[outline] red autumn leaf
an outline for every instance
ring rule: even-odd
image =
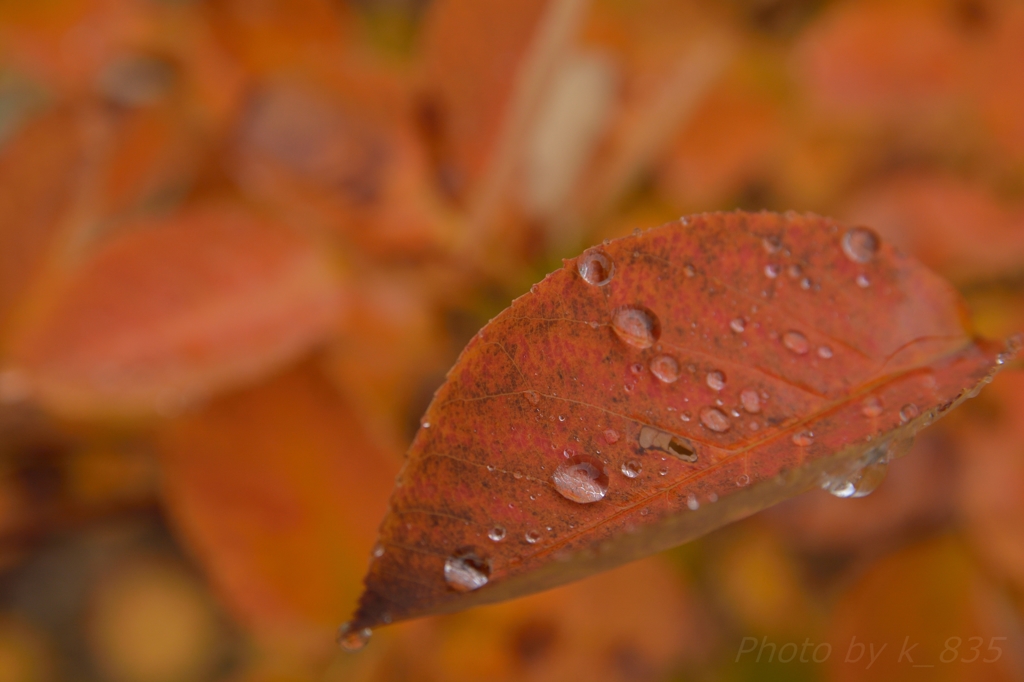
[[[332,331],[341,295],[337,278],[313,245],[301,236],[233,207],[210,206],[184,210],[167,218],[142,220],[127,227],[59,280],[46,283],[29,303],[26,318],[13,333],[8,360],[25,392],[53,411],[70,415],[139,414],[172,407],[251,380],[295,357]]]
[[[986,380],[1004,358],[1002,345],[971,339],[958,295],[936,275],[883,243],[867,228],[849,228],[816,216],[738,213],[701,215],[590,249],[512,304],[471,341],[434,398],[396,484],[360,604],[346,642],[354,646],[370,626],[514,597],[554,586],[683,542],[824,482],[838,495],[866,494],[914,434]]]

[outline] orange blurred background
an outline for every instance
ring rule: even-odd
[[[333,630],[350,615],[395,474],[422,412],[464,343],[513,298],[588,245],[696,212],[735,208],[810,211],[868,225],[951,280],[967,297],[971,322],[980,334],[999,338],[1024,328],[1024,2],[1003,0],[0,0],[0,680],[147,682],[578,680],[1021,680],[1024,676],[1024,376],[1007,371],[978,398],[924,433],[874,496],[850,501],[815,491],[683,547],[558,590],[495,606],[383,628],[358,655],[337,653]]]

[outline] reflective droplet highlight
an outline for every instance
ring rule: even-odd
[[[678,380],[680,370],[678,362],[672,357],[667,355],[658,355],[651,360],[649,367],[652,374],[660,381],[667,384],[673,383]]]
[[[489,563],[482,559],[471,550],[460,550],[446,560],[444,567],[444,578],[448,585],[457,591],[462,592],[472,591],[484,586],[488,582],[490,570]]]
[[[873,231],[865,227],[856,227],[848,230],[842,237],[842,250],[849,259],[858,263],[867,263],[875,256],[880,245],[880,239]]]
[[[524,538],[529,544],[534,544],[539,541],[540,535],[538,531],[532,530],[525,533]]]
[[[859,274],[855,279],[856,284],[861,288],[868,288],[870,285],[870,281],[868,277],[863,274]]]
[[[920,412],[917,406],[912,403],[903,406],[900,411],[900,418],[903,423],[908,422],[919,416]]]
[[[725,388],[726,380],[724,373],[716,370],[708,373],[706,377],[706,382],[708,386],[714,390],[719,391],[723,390]]]
[[[883,407],[881,402],[877,396],[869,396],[862,402],[862,413],[867,417],[877,417],[881,415],[883,411]]]
[[[764,269],[764,273],[768,278],[773,279],[777,278],[780,272],[780,267],[775,264],[767,264]]]
[[[700,415],[700,422],[707,428],[713,431],[721,433],[729,430],[730,424],[728,417],[719,409],[712,407],[706,407],[701,410]]]
[[[612,328],[618,338],[628,345],[641,349],[646,349],[653,345],[659,334],[657,318],[650,312],[638,307],[627,307],[616,310],[612,322]]]
[[[338,628],[336,635],[336,642],[340,648],[348,652],[355,652],[364,648],[371,638],[372,631],[368,628],[353,629],[350,623],[345,623]]]
[[[612,280],[614,266],[610,258],[599,249],[590,249],[582,254],[577,261],[577,268],[581,278],[589,284],[596,286],[604,286]]]
[[[761,408],[761,400],[756,390],[749,388],[742,390],[740,396],[740,400],[743,407],[748,413],[756,414],[760,412]]]
[[[622,474],[628,478],[633,479],[638,477],[642,471],[642,464],[636,460],[630,460],[622,464],[621,469]]]
[[[557,491],[564,497],[574,502],[583,504],[596,502],[604,498],[607,492],[609,479],[602,463],[595,458],[585,455],[577,455],[560,465],[552,475],[552,481]]]
[[[825,345],[818,347],[817,352],[818,356],[823,359],[831,359],[833,356],[833,350],[828,346]]]
[[[791,330],[785,333],[782,338],[782,342],[785,347],[794,353],[800,355],[804,355],[809,351],[810,345],[806,337],[800,332]]]
[[[495,542],[499,542],[503,540],[506,536],[506,531],[504,527],[500,526],[495,526],[488,531],[488,538]]]
[[[734,318],[730,323],[730,327],[734,332],[739,333],[743,333],[745,330],[745,321],[741,318]]]

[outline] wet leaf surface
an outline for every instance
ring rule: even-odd
[[[598,246],[553,273],[491,322],[469,343],[429,408],[400,475],[379,537],[383,552],[373,558],[353,629],[500,600],[548,588],[683,542],[824,482],[838,496],[860,496],[879,484],[888,460],[903,453],[913,435],[987,380],[1001,362],[1006,346],[972,339],[957,293],[924,267],[886,245],[870,230],[810,215],[737,213],[700,215]],[[600,280],[589,276],[596,252],[609,261]],[[666,355],[681,368],[675,381],[665,379]]]

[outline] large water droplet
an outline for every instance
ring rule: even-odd
[[[446,560],[444,567],[444,578],[448,585],[457,591],[462,592],[474,591],[488,583],[490,570],[489,563],[479,557],[476,553],[469,549],[461,549]]]
[[[756,390],[749,388],[742,390],[740,396],[740,400],[743,407],[747,412],[754,414],[759,413],[761,409],[760,398]]]
[[[880,243],[879,237],[870,228],[860,227],[848,229],[842,238],[842,248],[847,257],[854,262],[861,263],[869,262],[877,253]]]
[[[612,322],[612,328],[620,340],[629,345],[642,349],[646,349],[653,345],[660,333],[656,316],[642,308],[636,307],[627,307],[616,310]]]
[[[799,355],[804,355],[809,351],[810,345],[806,337],[800,332],[791,330],[785,333],[782,338],[783,345],[791,351]]]
[[[866,452],[861,458],[838,473],[823,476],[821,487],[837,497],[844,498],[864,497],[877,489],[885,477],[889,462],[906,452],[913,443],[911,437],[897,441],[882,443]]]
[[[592,503],[603,499],[607,492],[609,479],[602,463],[595,458],[585,455],[577,455],[560,465],[552,475],[552,480],[557,491],[565,498],[578,503]]]
[[[917,406],[913,403],[909,403],[900,410],[900,418],[903,423],[908,422],[919,416],[920,412]]]
[[[869,396],[862,402],[862,413],[867,417],[877,417],[883,413],[883,407],[881,401],[877,396]]]
[[[501,526],[495,526],[489,530],[488,535],[489,539],[496,542],[502,541],[506,536],[506,529]]]
[[[792,436],[792,442],[801,447],[805,447],[811,445],[813,442],[814,436],[813,432],[804,430],[796,433]]]
[[[719,409],[712,407],[704,407],[700,413],[700,420],[703,425],[709,429],[716,432],[724,432],[729,430],[730,424],[728,417]]]
[[[664,383],[672,383],[678,380],[680,368],[677,361],[669,355],[658,355],[651,360],[649,365],[651,373],[659,380]]]
[[[360,650],[365,647],[372,635],[372,631],[368,628],[353,629],[350,623],[345,623],[338,628],[336,635],[336,642],[340,648],[348,652],[355,652]]]
[[[708,373],[706,377],[706,382],[708,386],[714,390],[719,391],[723,390],[725,388],[726,380],[724,373],[716,370]]]
[[[632,479],[638,477],[642,470],[642,466],[640,462],[636,460],[630,460],[622,464],[621,469],[622,474],[628,478]]]
[[[587,250],[578,258],[577,267],[579,274],[587,283],[597,286],[602,286],[608,284],[612,278],[614,266],[610,258],[600,250],[595,248]]]

